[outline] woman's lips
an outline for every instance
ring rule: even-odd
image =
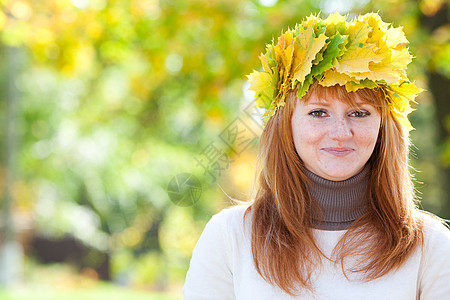
[[[328,147],[326,148],[322,148],[322,150],[326,152],[335,156],[342,157],[346,156],[353,152],[355,150],[351,148],[341,147]]]

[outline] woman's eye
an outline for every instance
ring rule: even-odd
[[[357,117],[359,118],[366,117],[370,115],[370,112],[363,110],[361,111],[355,111],[351,113],[351,116]]]
[[[322,110],[315,110],[311,112],[308,114],[314,117],[324,117],[326,116],[326,112]]]

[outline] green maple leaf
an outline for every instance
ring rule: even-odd
[[[323,58],[317,65],[313,65],[311,72],[312,76],[316,76],[332,68],[337,60],[337,56],[338,58],[344,50],[342,49],[346,42],[347,38],[346,36],[343,36],[338,33],[327,40],[326,48],[323,54]]]
[[[297,97],[300,99],[308,92],[309,88],[313,82],[314,76],[311,75],[313,74],[309,74],[305,79],[303,83],[302,84],[298,86]]]

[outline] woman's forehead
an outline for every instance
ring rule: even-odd
[[[369,105],[373,106],[375,104],[372,102],[370,102],[356,95],[345,97],[340,97],[337,95],[322,95],[312,94],[311,96],[301,100],[299,101],[308,104],[319,104],[327,106],[333,103],[334,102],[339,102],[347,104],[351,106],[354,106]]]
[[[363,93],[362,91],[352,92],[347,92],[344,86],[323,87],[319,85],[317,85],[307,93],[300,101],[304,101],[305,103],[309,103],[312,101],[322,103],[324,104],[331,101],[339,101],[350,105],[355,107],[366,104],[377,107],[381,106],[380,105],[377,100],[377,97],[368,94],[367,92]]]

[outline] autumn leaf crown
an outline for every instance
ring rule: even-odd
[[[298,88],[297,95],[300,100],[316,79],[321,86],[330,87],[338,84],[345,87],[348,93],[363,88],[381,88],[391,111],[408,131],[412,128],[407,117],[412,110],[410,103],[422,90],[408,80],[406,72],[407,65],[411,62],[411,56],[407,48],[408,41],[400,27],[395,28],[382,21],[378,13],[371,13],[360,16],[351,22],[347,22],[345,17],[336,12],[324,20],[316,16],[311,16],[305,19],[301,24],[297,24],[294,29],[289,29],[279,37],[276,46],[273,42],[266,45],[266,53],[260,55],[263,71],[255,71],[247,76],[250,82],[250,89],[256,92],[255,97],[256,105],[265,110],[263,117],[264,123],[275,114],[278,108],[284,105],[288,91]]]

